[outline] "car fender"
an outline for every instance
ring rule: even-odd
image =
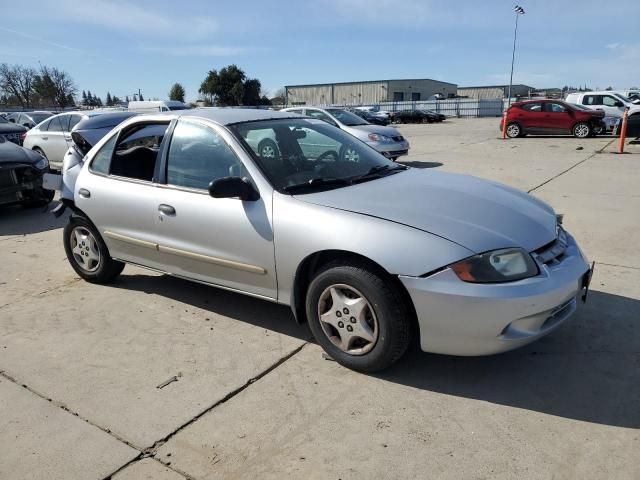
[[[291,196],[274,192],[273,206],[275,254],[278,282],[278,302],[291,306],[296,274],[300,265],[311,255],[325,251],[350,252],[370,260],[392,275],[421,276],[475,254],[472,251],[449,240],[413,227],[376,217],[308,203]]]

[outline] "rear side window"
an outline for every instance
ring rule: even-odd
[[[82,120],[82,116],[80,115],[71,115],[70,117],[69,126],[68,130],[71,131],[75,125],[81,121]]]
[[[146,181],[152,181],[154,175],[156,162],[162,141],[168,127],[168,123],[160,124],[139,124],[122,133],[116,145],[109,170],[110,174],[122,177]]]
[[[244,176],[245,172],[242,164],[231,149],[218,133],[206,126],[180,120],[174,130],[168,155],[167,164],[167,183],[175,186],[207,190],[211,181],[230,176]]]
[[[582,103],[585,105],[602,105],[602,96],[598,95],[585,95]]]
[[[104,144],[100,150],[94,157],[90,165],[90,170],[97,173],[108,174],[112,156],[117,138],[117,135],[114,135],[108,142]]]
[[[542,110],[542,104],[540,103],[529,103],[522,106],[522,109],[526,111],[537,112],[541,112]]]
[[[60,117],[53,117],[50,122],[47,130],[50,132],[61,132],[64,130],[60,121]]]

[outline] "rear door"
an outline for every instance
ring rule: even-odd
[[[163,270],[163,266],[158,260],[156,221],[158,201],[158,189],[155,182],[157,161],[169,122],[144,122],[140,121],[111,137],[90,160],[89,165],[83,168],[75,185],[74,199],[77,206],[85,212],[98,229],[107,245],[112,256],[119,259]]]
[[[521,125],[525,130],[536,131],[546,131],[545,115],[543,111],[542,102],[533,102],[531,103],[527,103],[521,106],[522,113],[515,114],[514,117]]]
[[[63,159],[68,147],[66,138],[65,137],[65,130],[63,126],[63,122],[68,123],[68,115],[59,115],[52,118],[48,126],[47,132],[43,132],[41,139],[42,149],[47,157],[52,167],[59,170],[62,166]]]

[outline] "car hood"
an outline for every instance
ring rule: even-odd
[[[391,127],[369,124],[371,125],[345,126],[343,127],[345,131],[357,137],[366,139],[370,133],[374,133],[391,137],[398,136],[402,135],[395,128]]]
[[[25,127],[11,123],[0,123],[0,134],[17,133],[22,133],[28,131]]]
[[[545,203],[519,190],[494,182],[482,180],[471,176],[415,169],[409,170],[356,185],[327,191],[297,196],[299,200],[314,204],[376,217],[412,227],[443,237],[477,253],[508,247],[520,247],[532,251],[556,239],[556,218],[553,209]]]
[[[12,164],[36,164],[42,157],[37,153],[7,141],[0,142],[0,166]]]

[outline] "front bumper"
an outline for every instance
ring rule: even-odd
[[[521,347],[538,339],[554,330],[575,312],[577,305],[577,296],[582,288],[585,277],[591,270],[573,237],[569,236],[567,248],[560,261],[548,265],[539,263],[540,273],[537,277],[504,284],[477,284],[462,282],[449,267],[426,278],[399,276],[412,298],[416,310],[420,329],[421,349],[427,352],[466,356],[486,355],[499,353]]]
[[[383,155],[388,158],[392,158],[407,155],[410,147],[409,142],[405,140],[398,142],[387,143],[377,142],[368,142],[368,144]]]
[[[16,204],[31,200],[36,200],[40,198],[42,189],[42,172],[29,165],[17,164],[16,165],[4,167],[0,170],[0,205],[7,205]]]

